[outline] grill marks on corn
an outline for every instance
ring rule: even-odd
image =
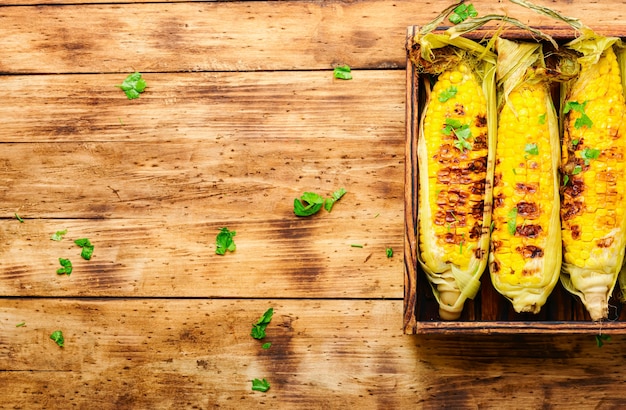
[[[617,268],[615,255],[621,242],[616,240],[625,212],[626,172],[624,162],[626,151],[626,109],[617,59],[613,50],[609,48],[604,53],[596,65],[584,68],[577,83],[573,86],[567,101],[586,102],[585,112],[594,124],[576,128],[575,120],[582,115],[572,110],[565,116],[563,150],[563,172],[569,179],[562,189],[561,215],[563,228],[564,262],[582,268],[609,271]],[[585,150],[599,150],[598,158],[586,159]]]
[[[432,91],[433,98],[428,107],[424,122],[424,130],[429,156],[429,204],[433,212],[433,226],[436,244],[440,249],[441,262],[454,264],[463,269],[467,267],[472,257],[480,259],[485,257],[478,245],[482,230],[484,206],[485,184],[487,168],[487,113],[486,100],[480,85],[471,69],[466,64],[461,64],[455,69],[441,74]],[[470,136],[464,139],[469,143],[469,148],[459,147],[459,138],[455,132],[446,132],[447,120],[457,121],[463,126],[469,127]],[[454,86],[457,91],[455,96],[443,102],[437,100],[438,94]]]
[[[547,231],[550,224],[550,207],[555,205],[554,173],[550,140],[549,123],[539,120],[546,117],[546,104],[547,90],[544,84],[522,84],[509,94],[509,104],[503,105],[500,114],[494,183],[493,228],[491,250],[493,259],[492,268],[498,275],[499,280],[512,285],[528,283],[537,283],[541,280],[543,259],[546,255]],[[532,144],[538,152],[526,150],[527,144]]]

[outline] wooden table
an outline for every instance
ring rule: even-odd
[[[449,3],[443,1],[271,2],[118,2],[46,0],[2,0],[0,8],[0,363],[0,408],[167,409],[194,408],[315,408],[517,407],[620,408],[624,397],[626,338],[616,335],[600,349],[589,335],[406,336],[402,331],[403,288],[405,88],[405,27],[427,22]],[[622,2],[542,1],[600,30],[626,30]],[[349,192],[331,210],[304,219],[293,215],[293,200],[307,190],[327,196],[342,186]],[[551,23],[508,2],[473,1],[478,13],[505,12],[538,26]],[[134,70],[142,72],[149,86],[138,100],[130,100],[115,86]],[[223,226],[235,231],[236,252],[216,256],[215,236]],[[271,306],[275,312],[263,342],[250,337],[251,326]],[[73,240],[88,237],[95,246],[92,260],[83,260]],[[352,81],[334,80],[331,67],[346,63],[354,69]],[[60,257],[73,261],[72,275],[56,275]],[[250,389],[254,378],[266,378],[272,387],[265,393]],[[63,330],[66,345],[61,349],[49,337],[54,330]],[[51,234],[68,229],[63,241],[50,241]]]

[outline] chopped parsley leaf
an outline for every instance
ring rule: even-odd
[[[391,247],[387,247],[386,250],[386,254],[387,258],[389,258],[393,257],[393,249]]]
[[[59,275],[65,274],[69,276],[72,272],[73,269],[71,261],[69,259],[59,258],[59,262],[61,266],[61,268],[57,269],[56,273]]]
[[[564,107],[564,113],[566,114],[573,110],[581,114],[580,117],[575,120],[574,126],[577,130],[585,126],[588,128],[591,128],[593,124],[592,120],[589,118],[585,112],[585,108],[588,101],[581,103],[574,101],[568,101]]]
[[[467,5],[465,4],[461,4],[455,8],[452,13],[449,17],[450,22],[454,24],[458,24],[464,21],[470,17],[476,17],[478,14],[475,8],[472,4]]]
[[[347,193],[347,192],[344,188],[340,188],[340,189],[334,192],[333,193],[331,197],[326,199],[324,203],[324,207],[326,211],[330,212],[335,202],[337,201]]]
[[[50,336],[50,340],[51,339],[60,347],[64,347],[64,338],[63,334],[61,330],[56,330],[58,331],[54,331]]]
[[[450,86],[445,90],[440,93],[438,97],[439,102],[445,102],[452,98],[456,95],[458,90],[456,86]]]
[[[139,98],[141,92],[143,93],[147,85],[145,80],[142,77],[141,73],[137,72],[131,74],[126,77],[122,84],[116,86],[124,91],[128,99],[134,99]]]
[[[539,155],[538,145],[535,143],[529,143],[525,145],[525,152],[530,155]]]
[[[347,80],[352,80],[351,69],[348,65],[344,65],[342,66],[338,66],[334,68],[333,72],[334,78],[338,79]]]
[[[611,339],[610,335],[604,334],[597,334],[599,335],[595,335],[596,343],[599,348],[603,346],[605,344],[603,343],[611,340]]]
[[[516,220],[518,212],[517,207],[515,207],[507,214],[508,220],[507,225],[509,233],[512,235],[515,235],[517,226],[516,225]]]
[[[224,255],[227,251],[234,252],[236,249],[236,245],[233,238],[237,233],[234,231],[230,231],[227,227],[223,227],[217,235],[216,238],[216,254],[220,255]]]
[[[82,248],[81,255],[82,258],[86,260],[90,260],[92,256],[94,249],[94,244],[93,246],[88,238],[81,238],[76,240],[75,239],[74,243]]]
[[[585,161],[585,165],[589,165],[591,159],[598,159],[600,155],[601,151],[598,149],[588,148],[584,148],[581,153],[581,158]]]
[[[266,329],[272,318],[273,314],[273,308],[269,308],[258,320],[253,326],[251,332],[251,336],[256,339],[261,339],[265,338],[266,334]]]
[[[263,349],[268,349],[270,348],[272,344],[271,342],[266,342],[268,343],[264,343],[262,346]]]
[[[26,323],[25,322],[21,322],[21,323],[16,324],[16,327],[25,327],[26,325]]]
[[[571,174],[572,175],[576,175],[580,173],[581,171],[582,173],[582,167],[580,165],[576,165],[573,170]]]
[[[57,231],[51,236],[51,240],[56,241],[60,241],[62,240],[64,235],[67,234],[67,229],[59,231]]]
[[[539,124],[541,125],[545,124],[546,119],[546,115],[545,113],[541,115],[540,115],[538,119]]]
[[[300,198],[294,199],[294,213],[298,216],[309,216],[314,214],[318,212],[322,207],[325,201],[323,197],[318,194],[310,192],[304,192]]]
[[[269,382],[264,378],[262,380],[258,379],[254,379],[252,382],[252,390],[257,391],[265,392],[269,390],[270,386]]]

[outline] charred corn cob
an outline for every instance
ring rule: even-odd
[[[491,184],[488,171],[492,156],[491,143],[494,126],[495,92],[493,81],[495,70],[495,55],[484,47],[460,36],[454,40],[447,34],[434,34],[429,32],[435,24],[421,31],[409,50],[409,56],[418,69],[436,79],[434,85],[425,77],[426,101],[420,123],[418,147],[419,192],[418,197],[418,258],[439,304],[440,319],[453,320],[460,316],[466,299],[475,297],[480,285],[480,278],[486,267],[489,238]]]
[[[608,46],[598,57],[597,62],[582,64],[579,78],[573,83],[564,100],[564,120],[563,157],[564,185],[561,215],[563,228],[564,265],[562,281],[567,289],[581,298],[593,320],[605,319],[608,314],[608,300],[612,292],[623,263],[626,231],[626,206],[625,202],[626,182],[625,162],[626,152],[626,108],[620,76],[620,69],[612,46]]]
[[[568,291],[580,297],[592,320],[600,320],[608,317],[608,303],[624,261],[624,248],[626,244],[626,205],[625,201],[626,181],[625,159],[626,155],[626,109],[623,78],[624,64],[620,67],[615,50],[623,48],[620,38],[600,36],[574,18],[563,16],[553,10],[530,3],[525,0],[511,0],[517,3],[567,23],[580,32],[579,37],[565,45],[579,54],[578,61],[580,68],[578,76],[563,88],[561,106],[562,125],[563,129],[562,166],[563,179],[561,212],[563,251],[561,282]]]
[[[493,196],[492,229],[489,261],[491,280],[495,289],[509,299],[517,312],[538,313],[558,281],[561,263],[561,230],[559,216],[559,178],[558,169],[560,160],[558,119],[550,94],[541,45],[537,43],[518,43],[498,38],[495,43],[498,54],[497,67],[499,114]]]

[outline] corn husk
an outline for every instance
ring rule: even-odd
[[[560,163],[560,143],[558,117],[549,92],[547,92],[544,102],[546,110],[546,122],[550,130],[549,139],[551,148],[550,157],[552,161],[553,178],[554,206],[549,210],[550,216],[548,235],[543,245],[544,257],[527,261],[530,267],[538,269],[541,273],[538,282],[532,284],[528,282],[514,284],[503,281],[494,265],[499,262],[493,248],[490,252],[489,261],[492,285],[498,292],[510,300],[516,312],[538,313],[558,281],[562,259],[561,231],[559,205],[559,182],[558,171]],[[541,43],[517,42],[497,38],[496,45],[498,56],[496,77],[498,88],[498,107],[508,104],[515,111],[508,97],[513,90],[527,83],[549,86],[548,82],[565,76],[558,71],[546,69]]]

